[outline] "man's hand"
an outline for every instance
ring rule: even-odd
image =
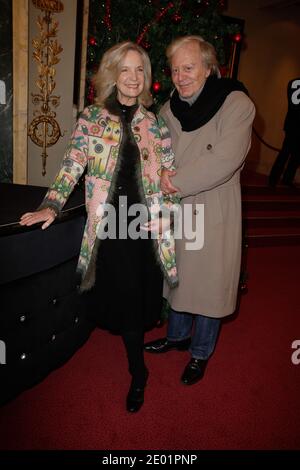
[[[163,169],[162,171],[161,178],[161,189],[164,194],[168,194],[177,192],[180,190],[179,189],[172,185],[170,178],[171,176],[175,176],[176,175],[176,171],[174,170]]]
[[[47,228],[52,224],[56,217],[56,213],[53,209],[49,208],[47,208],[32,212],[26,213],[22,215],[20,221],[20,225],[30,226],[36,223],[42,222],[46,222],[41,227],[43,230]]]

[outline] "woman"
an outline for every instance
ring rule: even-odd
[[[100,325],[120,332],[125,345],[132,379],[126,402],[128,411],[137,412],[143,404],[148,372],[144,362],[143,349],[144,331],[154,325],[160,317],[163,274],[171,287],[177,285],[177,275],[175,263],[174,240],[169,230],[152,236],[159,225],[161,213],[172,208],[174,198],[163,196],[160,187],[160,176],[162,168],[172,169],[173,157],[168,130],[163,121],[145,108],[153,103],[150,92],[151,80],[151,67],[149,57],[142,48],[132,42],[124,42],[114,46],[104,54],[95,80],[97,95],[96,103],[84,110],[78,121],[62,163],[61,168],[38,211],[24,214],[19,222],[24,226],[43,221],[42,229],[47,228],[59,213],[87,165],[87,174],[85,178],[87,218],[78,265],[81,276],[81,292],[90,291],[91,303],[97,311]],[[127,217],[124,207],[131,208],[136,203],[140,212],[139,223],[135,225],[133,216]],[[113,221],[107,215],[116,214]]]

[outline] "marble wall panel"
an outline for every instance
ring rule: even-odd
[[[12,182],[13,173],[12,134],[13,105],[12,86],[12,0],[0,0],[0,80],[0,182]]]

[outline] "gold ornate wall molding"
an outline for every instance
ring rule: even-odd
[[[13,92],[13,183],[27,184],[27,132],[28,100],[28,0],[13,0]]]
[[[54,107],[52,102],[48,103],[49,110],[57,114],[52,118],[57,122],[61,134],[55,144],[45,147],[46,159],[46,175],[42,175],[42,158],[43,148],[35,143],[28,134],[27,140],[28,144],[28,184],[48,187],[52,182],[61,164],[74,124],[73,116],[74,102],[74,83],[76,32],[77,10],[77,0],[72,0],[62,1],[64,7],[63,11],[53,13],[53,20],[59,22],[58,29],[58,36],[49,38],[61,45],[62,51],[56,56],[59,60],[54,64],[55,74],[53,78],[56,86],[51,90],[50,98],[59,97],[59,106]],[[33,95],[43,95],[36,82],[40,79],[39,74],[40,64],[34,56],[35,51],[34,40],[40,40],[41,34],[38,17],[45,17],[45,12],[36,7],[32,0],[27,3],[29,7],[28,76],[28,124],[30,125],[34,119],[42,115],[49,116],[42,109],[44,101],[33,102]],[[47,2],[48,6],[57,9],[58,2]],[[42,121],[39,128],[42,134],[44,125]],[[48,124],[50,135],[53,129],[52,125]],[[47,143],[53,137],[46,136]],[[45,7],[45,2],[38,4]],[[43,140],[43,133],[39,138]],[[52,80],[49,80],[49,87]]]
[[[51,108],[57,108],[60,103],[60,96],[53,94],[56,84],[55,80],[56,72],[56,66],[60,61],[59,54],[64,50],[57,40],[59,22],[54,18],[54,14],[64,11],[64,6],[62,2],[58,0],[32,0],[32,4],[43,12],[43,16],[38,16],[37,20],[37,24],[39,32],[39,37],[32,39],[33,51],[33,56],[37,63],[38,71],[38,78],[35,83],[40,93],[31,93],[32,101],[35,106],[40,106],[40,110],[34,110],[34,118],[29,126],[28,135],[34,143],[42,148],[42,176],[46,175],[47,148],[53,146],[63,134],[56,119],[56,112]]]

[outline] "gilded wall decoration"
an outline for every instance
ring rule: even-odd
[[[40,110],[34,111],[34,118],[29,126],[28,134],[33,142],[42,148],[42,175],[46,175],[47,148],[53,146],[62,135],[59,125],[55,118],[56,114],[52,108],[58,107],[60,103],[60,96],[53,94],[56,84],[55,79],[56,71],[55,66],[60,60],[59,55],[63,49],[56,39],[58,30],[59,22],[53,18],[54,13],[60,13],[64,8],[63,2],[57,0],[32,0],[32,3],[43,12],[43,16],[38,16],[37,23],[39,30],[39,37],[32,40],[33,48],[33,56],[38,65],[38,78],[35,82],[40,92],[32,95],[32,101],[34,105],[40,106]]]

